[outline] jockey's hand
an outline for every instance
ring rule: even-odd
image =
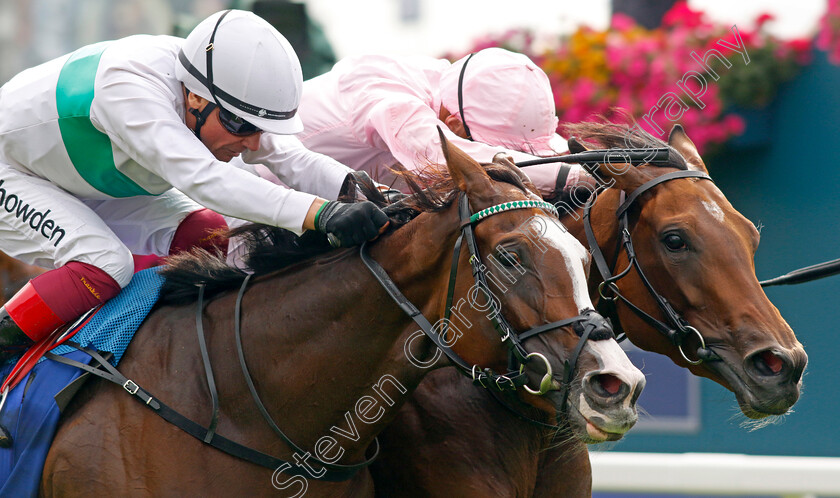
[[[380,190],[380,191],[388,203],[391,204],[395,203],[405,198],[409,197],[409,195],[404,193],[399,190],[391,188]]]
[[[376,188],[383,196],[388,203],[391,204],[395,203],[409,196],[399,190],[387,185],[374,182]]]
[[[323,233],[330,234],[337,238],[341,247],[360,245],[366,241],[374,239],[387,228],[389,221],[388,216],[372,202],[368,201],[353,203],[348,203],[337,201],[330,201],[321,209],[316,222],[316,229]]]
[[[515,162],[513,161],[513,157],[509,154],[505,152],[499,152],[494,155],[492,161],[494,163],[505,163],[510,166],[515,166]]]

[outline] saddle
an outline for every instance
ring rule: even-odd
[[[136,331],[156,303],[164,280],[154,267],[137,273],[121,293],[101,307],[93,310],[66,330],[59,330],[30,348],[16,364],[9,364],[0,368],[0,377],[5,377],[2,387],[9,388],[0,411],[0,423],[6,429],[11,440],[11,447],[0,449],[0,496],[37,496],[44,463],[62,412],[91,375],[78,368],[60,363],[56,360],[71,360],[93,368],[100,364],[80,348],[94,350],[114,367],[118,364]],[[68,345],[72,337],[73,346]]]

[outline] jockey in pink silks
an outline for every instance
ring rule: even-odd
[[[552,91],[547,75],[526,56],[499,48],[487,48],[451,63],[447,60],[428,57],[371,55],[348,57],[338,62],[331,71],[304,82],[304,92],[300,108],[305,130],[297,136],[308,149],[325,154],[354,169],[367,171],[373,179],[386,185],[395,181],[391,169],[397,162],[409,170],[421,169],[431,164],[443,164],[443,159],[436,127],[440,126],[452,143],[480,162],[489,162],[499,153],[508,154],[515,162],[566,152],[566,141],[555,133],[558,124]],[[523,169],[545,197],[551,199],[581,182],[593,182],[580,166],[551,163]]]

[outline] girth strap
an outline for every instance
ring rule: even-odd
[[[219,409],[218,396],[203,330],[202,321],[204,285],[200,285],[198,293],[196,323],[198,339],[212,402],[213,410],[210,426],[206,428],[182,415],[154,397],[133,381],[127,378],[108,362],[95,349],[83,347],[69,340],[65,344],[85,352],[98,361],[104,370],[51,353],[46,353],[46,357],[54,361],[76,367],[121,386],[130,394],[150,408],[165,420],[205,443],[240,459],[274,470],[278,470],[288,475],[301,476],[332,482],[346,481],[354,477],[358,471],[370,465],[378,457],[380,446],[376,438],[374,454],[361,463],[348,465],[326,463],[313,456],[309,459],[323,468],[313,471],[303,471],[296,463],[285,461],[237,443],[217,434],[216,430]],[[249,274],[243,281],[237,296],[235,314],[235,337],[240,363],[251,394],[261,414],[270,426],[296,454],[303,455],[308,453],[293,442],[281,431],[270,415],[259,397],[247,367],[241,342],[241,301],[250,278]]]
[[[125,377],[95,350],[91,348],[83,347],[76,343],[67,340],[65,344],[85,352],[94,358],[104,370],[51,353],[44,354],[51,360],[78,368],[123,387],[130,394],[168,422],[201,441],[205,442],[209,431],[199,424],[187,418],[150,394],[133,381]],[[266,468],[274,470],[283,467],[286,474],[313,478],[310,473],[298,468],[295,463],[285,461],[237,443],[222,436],[215,434],[207,444],[236,457]],[[353,477],[356,471],[343,472],[327,470],[325,474],[317,479],[332,482],[344,481]]]

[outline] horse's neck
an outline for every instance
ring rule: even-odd
[[[434,348],[426,339],[410,341],[414,355],[410,360],[405,353],[407,343],[418,328],[381,287],[357,256],[349,253],[343,257],[334,257],[278,278],[258,281],[245,297],[243,308],[248,311],[243,320],[243,341],[247,359],[266,404],[279,423],[303,448],[310,448],[326,436],[335,439],[347,455],[341,462],[357,460],[375,437],[394,416],[428,370],[415,365],[433,356]],[[398,287],[411,289],[408,293],[420,309],[431,309],[436,298],[411,283],[430,268],[413,268],[407,263],[398,267],[387,268]],[[406,245],[397,240],[384,241],[391,248]],[[237,387],[241,398],[248,397],[244,384]],[[219,314],[232,314],[229,308]],[[377,253],[388,253],[388,247]],[[246,399],[242,403],[254,403]]]

